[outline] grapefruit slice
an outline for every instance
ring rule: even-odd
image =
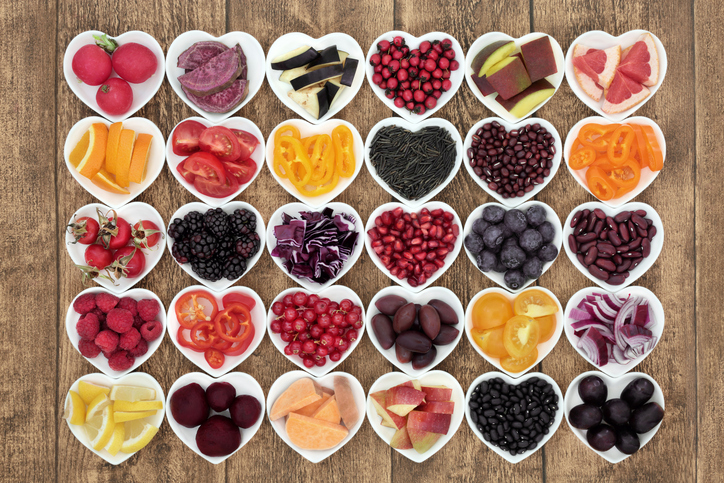
[[[616,70],[613,81],[605,94],[605,100],[602,106],[602,111],[611,114],[622,112],[636,105],[648,97],[650,93],[649,89],[638,82],[630,78]]]
[[[653,86],[658,82],[659,68],[659,63],[658,52],[653,37],[648,33],[641,36],[635,43],[623,51],[620,65],[618,66],[618,70],[628,77],[646,86]]]
[[[106,151],[108,133],[108,129],[106,125],[102,123],[93,123],[89,130],[89,146],[84,156],[79,163],[77,167],[80,174],[90,179],[100,170],[104,163]]]
[[[577,44],[574,48],[573,54],[574,58],[574,71],[576,79],[585,93],[595,101],[599,101],[603,94],[603,89],[595,80],[582,70],[576,67],[576,63],[575,61],[576,57],[581,57],[590,52],[598,50],[581,44]]]
[[[591,49],[584,55],[573,58],[573,65],[587,75],[605,89],[608,88],[612,81],[621,57],[621,49],[619,45],[603,50],[595,49]]]
[[[135,183],[142,183],[145,178],[151,144],[153,139],[152,135],[144,133],[140,133],[137,138],[134,146],[133,153],[130,163],[129,176],[129,181]]]

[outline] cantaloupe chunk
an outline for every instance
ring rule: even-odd
[[[303,378],[296,381],[292,384],[281,394],[272,407],[270,418],[273,421],[281,418],[294,411],[304,407],[322,398],[322,393],[311,378]]]
[[[360,417],[359,410],[356,404],[349,380],[343,376],[334,376],[334,388],[335,396],[340,414],[344,425],[351,429],[356,424]]]
[[[330,396],[328,400],[323,403],[312,416],[314,419],[318,419],[331,422],[339,425],[341,418],[335,396]]]
[[[314,414],[321,405],[331,397],[329,393],[323,392],[322,394],[322,398],[304,407],[294,411],[295,413],[309,417],[313,417]]]
[[[310,450],[324,450],[333,448],[345,439],[349,431],[344,426],[326,421],[303,416],[292,412],[287,419],[286,424],[286,433],[292,443],[299,448]]]

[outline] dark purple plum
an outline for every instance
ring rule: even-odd
[[[634,454],[640,447],[640,441],[637,434],[627,425],[625,425],[617,428],[617,437],[615,445],[618,450],[625,454]]]
[[[424,305],[420,308],[418,316],[421,328],[425,334],[432,340],[436,338],[440,332],[441,326],[440,318],[435,308],[429,305]]]
[[[440,318],[441,323],[449,325],[455,325],[459,322],[458,317],[454,309],[448,304],[440,300],[436,299],[433,299],[428,302],[428,304],[436,309]]]
[[[439,333],[436,338],[432,341],[434,345],[446,345],[452,343],[457,337],[459,333],[459,330],[449,325],[441,325]]]
[[[612,448],[615,444],[617,437],[616,431],[610,426],[604,424],[600,424],[593,427],[588,430],[586,436],[589,445],[596,450],[604,452]]]
[[[578,429],[586,430],[601,423],[603,417],[601,409],[595,406],[586,404],[581,404],[571,409],[568,416],[568,420],[572,426]]]
[[[629,423],[632,429],[637,433],[642,434],[652,430],[654,428],[661,422],[664,416],[664,409],[658,404],[654,402],[649,402],[633,411],[630,418]]]
[[[603,380],[597,376],[588,376],[579,382],[578,389],[579,396],[580,396],[584,403],[600,407],[606,402],[607,396],[607,388]]]
[[[412,368],[416,370],[422,369],[428,366],[433,363],[436,357],[437,352],[435,346],[432,346],[428,352],[424,353],[414,353],[412,356]]]
[[[233,422],[239,427],[243,429],[247,429],[254,425],[258,420],[261,413],[261,404],[256,398],[250,395],[240,395],[233,400],[230,407],[230,414]]]
[[[397,359],[400,363],[407,363],[411,361],[413,355],[412,351],[405,348],[398,344],[395,344],[395,351]]]
[[[171,397],[170,406],[171,413],[174,419],[181,425],[185,427],[192,428],[198,426],[207,420],[210,411],[204,390],[198,383],[191,383],[175,391]]]
[[[604,420],[613,426],[620,426],[625,424],[628,422],[631,415],[631,410],[628,404],[621,399],[615,398],[605,402],[601,408]]]
[[[241,431],[231,419],[225,416],[219,415],[214,415],[204,422],[199,428],[196,435],[196,442],[200,451],[205,455],[211,457],[226,456],[234,452],[241,445]]]
[[[379,342],[381,347],[386,350],[390,348],[394,345],[396,337],[391,320],[387,315],[381,313],[374,316],[371,321],[372,329]]]
[[[627,402],[632,410],[640,407],[650,399],[654,392],[654,386],[647,378],[637,378],[628,384],[621,393],[621,399]]]
[[[409,330],[398,335],[396,341],[396,345],[400,345],[405,348],[413,352],[422,353],[426,353],[430,350],[432,343],[430,339],[423,333],[417,331]]]
[[[236,391],[233,385],[227,382],[215,382],[208,386],[206,390],[206,398],[209,406],[216,412],[222,412],[229,408],[236,395]]]
[[[400,334],[410,329],[414,323],[417,313],[416,307],[414,303],[408,303],[396,311],[393,320],[393,328],[396,333]]]
[[[375,305],[379,311],[386,315],[390,316],[394,316],[398,309],[408,303],[403,297],[393,294],[382,297],[375,302]]]

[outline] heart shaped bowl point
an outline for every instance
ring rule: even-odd
[[[443,190],[454,178],[458,172],[465,152],[461,136],[453,124],[442,118],[431,118],[420,121],[416,124],[403,118],[391,117],[380,121],[371,129],[366,139],[364,149],[364,158],[368,170],[377,183],[391,195],[404,204],[413,209],[417,208],[431,200]],[[419,199],[413,200],[408,199],[392,189],[379,175],[371,159],[371,145],[377,134],[383,127],[396,126],[415,132],[428,127],[439,127],[447,130],[456,145],[456,154],[454,163],[448,176],[437,186],[427,194]]]
[[[263,83],[265,75],[264,67],[265,63],[264,51],[258,41],[248,33],[237,31],[229,32],[219,37],[215,37],[205,31],[193,30],[179,35],[168,48],[165,65],[166,75],[172,88],[178,96],[182,100],[193,110],[212,123],[220,123],[233,115],[253,99]],[[246,56],[247,68],[248,91],[246,96],[240,104],[229,111],[224,113],[206,112],[188,99],[181,86],[178,77],[185,73],[185,69],[177,68],[179,55],[196,43],[204,41],[215,41],[223,43],[231,49],[238,43]]]
[[[88,192],[103,203],[112,208],[118,208],[132,201],[143,192],[156,180],[164,166],[165,154],[164,148],[165,142],[163,135],[156,125],[148,119],[136,117],[123,120],[123,128],[132,130],[138,133],[152,134],[153,139],[151,143],[144,178],[141,183],[131,183],[127,189],[129,194],[112,193],[101,188],[95,184],[88,178],[82,175],[78,171],[71,163],[69,158],[71,153],[83,136],[94,123],[101,123],[109,127],[111,122],[101,117],[93,116],[80,120],[72,127],[67,136],[64,146],[64,155],[65,163],[72,177]]]
[[[586,438],[587,430],[576,429],[570,424],[569,416],[570,410],[583,402],[578,392],[578,385],[581,380],[589,376],[596,376],[602,379],[608,388],[608,399],[619,397],[623,389],[632,381],[639,378],[645,378],[654,385],[654,393],[648,402],[655,402],[665,409],[664,395],[658,383],[649,375],[638,372],[630,372],[619,377],[613,378],[603,373],[596,371],[589,371],[581,374],[572,381],[567,388],[562,408],[565,412],[566,420],[571,431],[590,449],[609,462],[615,464],[627,459],[630,455],[624,454],[614,447],[607,451],[603,452],[593,449],[588,443]],[[661,427],[661,422],[655,428],[644,434],[638,434],[640,445],[639,452],[652,439]]]
[[[507,291],[496,287],[486,289],[479,292],[472,298],[467,307],[465,313],[465,333],[471,345],[481,357],[511,378],[517,379],[518,381],[526,379],[521,378],[548,356],[557,344],[560,338],[564,328],[564,312],[561,304],[558,298],[549,290],[539,286],[535,286],[514,295]],[[517,296],[523,295],[528,290],[538,290],[543,292],[554,300],[559,310],[555,313],[556,319],[556,327],[552,336],[546,341],[538,344],[537,348],[538,352],[538,357],[534,363],[524,371],[517,373],[509,372],[501,366],[500,359],[487,355],[476,342],[471,332],[474,328],[473,314],[475,305],[479,299],[488,294],[493,293],[500,294],[510,301],[511,307]]]
[[[399,207],[406,213],[414,212],[419,213],[421,209],[426,208],[432,211],[436,209],[443,209],[444,211],[452,213],[454,218],[453,223],[462,228],[462,223],[454,209],[444,202],[433,201],[417,208],[412,209],[405,205],[397,202],[392,202],[384,204],[374,210],[368,219],[365,229],[364,236],[364,242],[368,255],[379,269],[389,278],[396,283],[410,292],[414,293],[422,291],[433,283],[443,274],[447,271],[457,258],[463,245],[463,234],[458,235],[455,241],[453,250],[449,252],[444,260],[444,266],[436,271],[427,279],[425,283],[415,287],[411,286],[406,279],[402,280],[392,275],[382,262],[371,246],[372,241],[368,233],[372,228],[376,227],[375,220],[385,212],[393,210]]]
[[[80,33],[72,39],[65,51],[63,61],[63,73],[68,86],[81,101],[93,110],[110,121],[115,122],[123,121],[147,104],[157,92],[163,82],[165,59],[163,50],[153,36],[141,31],[129,31],[113,38],[120,46],[133,42],[138,43],[150,49],[156,57],[157,65],[155,73],[145,82],[138,84],[129,83],[133,93],[133,99],[130,110],[121,115],[110,115],[101,110],[96,100],[96,94],[101,86],[90,86],[80,81],[73,72],[72,63],[74,55],[85,45],[95,45],[96,41],[93,35],[102,36],[103,32],[93,30]],[[111,78],[120,76],[112,71]]]
[[[126,375],[118,379],[113,379],[103,374],[97,373],[93,373],[82,376],[71,385],[65,399],[65,405],[67,406],[70,395],[70,391],[78,392],[79,382],[83,381],[94,384],[110,387],[114,385],[131,385],[151,388],[155,390],[156,396],[154,400],[164,402],[164,408],[156,411],[154,415],[145,418],[145,420],[158,429],[163,422],[166,410],[164,393],[162,388],[155,378],[146,373],[140,372],[134,372]],[[136,452],[128,454],[119,451],[115,456],[111,455],[106,449],[98,450],[93,449],[90,443],[90,439],[83,425],[74,425],[67,421],[69,429],[72,433],[86,448],[112,465],[119,465],[132,457]]]
[[[265,140],[261,131],[253,122],[245,118],[236,116],[231,118],[223,120],[215,124],[210,123],[208,120],[197,117],[192,117],[179,122],[172,130],[165,148],[166,158],[169,169],[178,182],[192,194],[211,207],[219,207],[228,203],[245,191],[254,181],[261,171],[264,162]],[[178,165],[185,161],[188,156],[177,155],[173,151],[173,133],[180,124],[189,120],[198,122],[208,127],[217,126],[222,126],[231,129],[237,129],[246,131],[255,136],[259,143],[252,153],[250,157],[256,164],[256,170],[250,180],[242,185],[232,194],[223,198],[217,198],[206,195],[200,192],[179,173],[177,169]]]
[[[510,463],[517,464],[532,455],[547,443],[551,439],[558,429],[564,416],[564,408],[562,407],[563,395],[558,385],[555,380],[545,374],[537,372],[528,374],[524,377],[520,379],[513,379],[506,375],[498,372],[489,372],[480,376],[472,383],[467,392],[465,402],[465,413],[466,419],[472,431],[485,445]],[[509,384],[519,384],[532,377],[536,377],[551,384],[558,399],[559,408],[556,412],[553,424],[548,429],[549,431],[538,444],[536,448],[532,451],[528,451],[514,456],[487,442],[477,428],[476,424],[472,420],[469,404],[472,394],[477,386],[483,382],[496,378],[500,378],[505,382]]]
[[[363,250],[362,237],[365,236],[362,219],[355,209],[345,203],[337,202],[331,202],[314,209],[302,203],[295,202],[282,206],[270,217],[267,228],[266,239],[267,248],[270,256],[277,245],[277,241],[274,231],[275,227],[282,224],[282,215],[286,214],[298,218],[300,213],[306,211],[315,211],[320,212],[327,208],[331,208],[335,214],[342,213],[352,216],[355,228],[359,235],[354,248],[348,259],[344,262],[343,267],[336,277],[321,284],[297,277],[289,273],[284,266],[281,258],[273,256],[271,258],[284,274],[308,291],[316,294],[329,287],[344,276],[356,263]]]
[[[390,372],[383,375],[375,381],[368,391],[366,406],[367,419],[376,433],[386,444],[390,443],[397,429],[381,426],[382,419],[377,412],[373,403],[371,395],[379,391],[385,391],[394,386],[416,379],[424,386],[443,385],[452,389],[451,399],[455,404],[449,427],[448,433],[442,436],[425,452],[421,454],[414,449],[401,450],[395,448],[397,452],[416,463],[422,463],[439,451],[453,438],[464,418],[465,410],[465,395],[458,381],[450,374],[444,371],[436,370],[427,373],[417,378],[398,372]]]
[[[343,372],[333,372],[319,378],[311,376],[303,371],[291,371],[280,376],[272,385],[267,395],[266,412],[272,427],[279,437],[289,446],[303,457],[313,463],[318,463],[333,455],[354,437],[364,422],[365,394],[363,387],[353,375]],[[333,379],[337,376],[348,378],[359,415],[358,421],[352,427],[348,427],[348,434],[339,444],[329,450],[310,450],[299,448],[292,443],[285,429],[285,417],[272,421],[270,417],[271,409],[278,398],[291,384],[302,378],[311,378],[324,388],[334,389]]]
[[[169,305],[167,317],[169,338],[176,347],[188,360],[213,377],[221,377],[244,362],[258,347],[264,336],[264,322],[266,315],[266,310],[262,300],[257,293],[248,287],[240,286],[231,286],[222,291],[211,290],[207,287],[199,285],[194,285],[185,288],[177,294]],[[178,339],[178,331],[182,329],[176,314],[176,303],[187,294],[196,291],[204,291],[213,296],[218,306],[219,312],[223,310],[223,297],[229,294],[240,294],[255,299],[255,305],[250,311],[254,332],[253,339],[247,348],[242,354],[234,356],[226,355],[222,366],[218,368],[211,367],[205,358],[204,352],[197,352],[181,344]],[[188,332],[184,334],[185,338],[189,336]]]
[[[631,30],[615,38],[606,32],[595,30],[584,33],[576,38],[571,44],[566,54],[565,61],[565,75],[568,83],[576,96],[585,104],[600,115],[613,122],[619,122],[632,115],[652,98],[661,86],[666,75],[668,64],[666,51],[660,39],[652,33],[645,30]],[[650,94],[639,103],[626,110],[619,113],[609,114],[602,111],[603,95],[601,100],[596,101],[586,94],[576,79],[573,63],[573,53],[576,45],[581,44],[591,48],[604,50],[620,44],[622,50],[634,44],[643,34],[650,34],[654,41],[659,59],[659,72],[657,84],[649,88]]]
[[[418,123],[433,115],[452,99],[461,85],[464,76],[463,67],[465,55],[458,41],[451,35],[441,32],[429,32],[419,37],[415,37],[406,32],[394,30],[383,34],[373,41],[368,51],[365,66],[366,75],[368,82],[376,96],[393,111],[409,123]],[[452,49],[455,53],[455,60],[460,64],[460,68],[450,73],[451,88],[442,94],[434,108],[428,109],[421,115],[415,114],[405,108],[397,108],[394,104],[394,100],[385,97],[385,90],[373,83],[374,67],[370,62],[371,56],[378,52],[377,44],[384,39],[390,42],[397,36],[401,36],[412,50],[417,49],[422,42],[449,39],[452,43]]]
[[[447,288],[434,286],[419,292],[415,293],[398,286],[390,286],[382,289],[372,298],[366,313],[365,325],[369,328],[368,335],[374,346],[389,362],[412,378],[422,377],[448,357],[457,346],[462,336],[463,328],[460,323],[466,319],[462,304],[456,295]],[[414,369],[411,362],[403,363],[397,359],[394,345],[387,350],[382,347],[372,327],[371,322],[375,315],[380,313],[375,304],[379,300],[388,295],[398,295],[409,301],[423,305],[433,299],[441,300],[453,308],[458,318],[458,324],[451,326],[460,331],[454,341],[446,345],[436,345],[437,355],[431,364],[421,369]]]
[[[264,250],[265,234],[266,230],[262,216],[253,206],[247,203],[238,201],[233,201],[224,205],[223,209],[227,214],[231,214],[238,209],[245,209],[252,213],[256,216],[256,232],[260,239],[259,251],[250,258],[246,260],[247,269],[238,279],[230,280],[223,278],[213,282],[202,278],[193,271],[190,263],[179,264],[174,257],[175,262],[190,276],[213,291],[219,292],[224,290],[237,282],[249,273],[261,257]],[[198,202],[192,202],[181,207],[173,214],[166,229],[166,233],[168,233],[168,229],[173,221],[178,218],[182,219],[190,212],[197,211],[204,214],[209,210],[216,208],[204,203]],[[169,253],[173,256],[172,248],[174,243],[174,239],[166,234],[167,248]]]
[[[662,220],[656,211],[648,204],[637,202],[631,202],[614,209],[599,202],[589,202],[578,206],[568,216],[563,227],[564,249],[570,261],[581,273],[604,290],[613,293],[617,293],[633,283],[646,273],[656,261],[662,250],[664,241],[664,229]],[[578,259],[576,255],[570,248],[568,241],[574,230],[570,225],[575,214],[582,210],[588,210],[592,211],[599,208],[608,216],[614,216],[623,211],[630,211],[643,210],[647,213],[645,218],[651,219],[657,230],[656,235],[651,242],[650,254],[636,267],[629,271],[630,275],[621,285],[612,285],[593,276],[589,271]]]
[[[576,170],[570,167],[570,157],[573,146],[581,129],[586,125],[592,123],[606,125],[618,123],[601,117],[595,116],[583,119],[572,127],[567,136],[564,148],[565,158],[565,164],[573,178],[587,191],[595,197],[587,185],[586,178],[587,167],[582,169]],[[644,191],[656,178],[661,171],[653,171],[648,167],[641,169],[640,179],[636,188],[620,197],[609,200],[598,200],[606,205],[615,208],[629,202]],[[665,162],[666,154],[666,142],[662,131],[659,125],[651,119],[640,116],[635,116],[625,120],[624,124],[636,124],[650,126],[654,131]]]
[[[541,192],[550,182],[556,174],[561,163],[563,147],[562,141],[559,134],[554,126],[549,122],[540,118],[530,118],[517,123],[513,123],[498,117],[492,117],[481,120],[477,123],[469,130],[464,142],[463,151],[465,157],[464,164],[468,173],[475,182],[488,194],[507,208],[514,208],[530,200]],[[538,124],[552,134],[554,140],[556,151],[552,159],[552,165],[550,168],[550,174],[544,178],[544,182],[535,186],[532,190],[521,197],[510,198],[505,198],[500,194],[488,187],[488,183],[482,178],[475,174],[474,169],[470,164],[470,160],[467,156],[468,149],[472,149],[473,135],[486,124],[494,121],[499,123],[509,132],[529,124]]]
[[[312,124],[321,124],[335,116],[355,97],[364,81],[363,64],[365,60],[363,51],[355,39],[344,33],[335,32],[316,39],[299,32],[293,32],[280,36],[271,46],[267,54],[266,67],[266,76],[271,88],[281,102],[303,119]],[[279,80],[283,71],[272,69],[271,65],[275,58],[298,48],[304,45],[310,46],[320,52],[326,48],[336,45],[338,50],[347,52],[350,59],[355,59],[359,61],[351,87],[345,87],[335,100],[325,115],[317,119],[289,97],[288,93],[293,90],[291,84]]]
[[[166,405],[169,409],[168,416],[168,422],[176,436],[185,444],[198,455],[214,465],[220,464],[235,454],[251,441],[262,425],[265,408],[265,399],[263,389],[251,375],[241,372],[232,372],[216,378],[210,377],[209,375],[197,372],[191,372],[183,375],[175,381],[169,390]],[[225,456],[207,456],[200,451],[196,441],[196,434],[199,427],[189,428],[183,426],[176,421],[170,409],[171,399],[174,393],[179,389],[193,383],[198,383],[204,390],[214,382],[226,382],[235,387],[237,397],[243,395],[249,395],[255,398],[261,405],[261,411],[256,422],[249,429],[241,429],[241,445],[232,453]],[[222,415],[230,418],[229,409],[220,413],[210,410],[209,418],[214,415]]]
[[[625,299],[629,296],[642,297],[648,302],[650,314],[656,323],[650,329],[653,335],[657,340],[653,347],[642,355],[630,360],[628,364],[620,364],[611,358],[608,363],[602,366],[597,366],[588,358],[586,354],[578,345],[579,339],[571,325],[574,321],[571,317],[571,312],[585,297],[595,294],[615,295],[595,287],[588,287],[579,291],[570,298],[566,307],[564,321],[564,331],[572,347],[588,362],[596,367],[600,371],[613,378],[618,378],[632,370],[651,354],[661,339],[665,324],[665,315],[663,306],[654,293],[644,287],[636,286],[629,286],[615,293],[620,299]]]
[[[145,269],[137,276],[133,278],[124,278],[114,281],[99,277],[94,278],[93,281],[107,290],[117,295],[129,290],[145,277],[156,265],[164,254],[163,244],[164,233],[161,240],[152,248],[141,250],[145,257]],[[161,229],[165,224],[159,213],[150,205],[140,202],[132,202],[115,210],[118,216],[133,225],[141,220],[147,220],[153,222]],[[79,208],[67,223],[72,224],[77,218],[88,217],[98,220],[98,210],[105,215],[112,216],[110,207],[97,203],[92,203]],[[72,260],[75,265],[86,266],[84,255],[85,251],[89,245],[73,243],[76,239],[66,230],[66,248]]]
[[[556,212],[548,205],[541,202],[532,200],[521,204],[513,208],[504,206],[502,207],[508,211],[511,209],[517,209],[524,212],[529,208],[536,205],[541,206],[546,209],[548,215],[546,220],[552,223],[555,229],[555,236],[551,244],[557,248],[559,256],[564,235],[563,230]],[[515,294],[520,293],[537,280],[530,279],[521,287],[515,290],[508,287],[505,282],[504,277],[505,273],[492,271],[484,272],[481,269],[481,273],[494,282],[505,289]],[[483,204],[471,212],[466,221],[463,232],[462,239],[471,233],[474,222],[482,216],[483,211],[487,206],[500,205],[492,202]],[[464,248],[465,252],[474,266],[479,269],[477,266],[476,256],[465,247]],[[543,263],[543,270],[541,275],[547,271],[556,260]]]
[[[364,145],[360,134],[352,124],[343,120],[335,119],[330,119],[324,122],[311,124],[301,119],[289,119],[276,126],[269,135],[266,147],[266,161],[268,169],[277,182],[289,193],[301,202],[315,209],[319,208],[332,201],[351,185],[359,173],[363,164],[364,152]],[[322,134],[331,135],[333,129],[341,125],[347,126],[352,133],[354,140],[354,147],[355,169],[351,177],[340,177],[336,187],[329,192],[321,195],[312,197],[301,193],[289,179],[280,177],[274,167],[275,136],[279,129],[286,126],[292,126],[298,129],[302,138]]]
[[[266,323],[267,330],[269,337],[276,348],[281,353],[288,359],[300,368],[315,377],[321,377],[333,370],[343,362],[356,348],[360,342],[363,336],[367,325],[366,322],[364,304],[356,293],[347,287],[339,285],[334,285],[314,293],[318,295],[322,298],[326,297],[337,303],[344,299],[348,299],[361,308],[362,312],[360,319],[365,322],[358,331],[358,336],[356,340],[350,344],[348,349],[343,354],[339,361],[335,362],[328,360],[326,364],[320,367],[315,365],[311,368],[306,368],[303,363],[302,359],[296,355],[288,356],[284,353],[284,349],[287,344],[280,339],[280,334],[274,333],[271,329],[271,324],[277,317],[273,312],[271,308],[276,301],[282,301],[285,296],[300,291],[300,288],[290,288],[280,293],[274,300],[269,308]]]
[[[563,52],[559,44],[552,36],[539,32],[530,33],[516,39],[502,32],[489,32],[478,38],[470,47],[465,58],[465,78],[469,88],[479,101],[501,118],[510,123],[516,123],[528,117],[545,105],[557,92],[564,77],[565,61]],[[496,92],[485,97],[472,79],[473,72],[472,65],[477,54],[485,47],[497,41],[515,41],[516,52],[520,52],[521,45],[545,36],[549,37],[558,72],[545,78],[555,87],[555,92],[550,97],[533,108],[527,114],[520,118],[511,114],[496,100]]]

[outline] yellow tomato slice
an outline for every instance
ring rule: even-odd
[[[513,317],[513,310],[510,302],[506,297],[499,293],[488,293],[479,299],[475,304],[473,308],[473,323],[474,327],[484,330],[504,325],[509,319]]]
[[[514,311],[515,315],[522,315],[533,318],[543,317],[558,312],[558,307],[554,300],[547,294],[541,290],[531,289],[519,294],[514,301]]]
[[[509,357],[502,358],[500,362],[502,368],[509,372],[516,373],[523,372],[534,364],[538,357],[538,352],[535,347],[532,352],[525,357],[520,359]]]
[[[471,334],[475,342],[486,355],[490,357],[497,358],[507,357],[508,354],[503,343],[503,337],[504,327],[501,327],[485,330],[474,328],[471,330]]]
[[[552,337],[554,333],[556,328],[557,322],[556,316],[554,314],[534,319],[539,322],[540,329],[540,333],[539,344],[548,341]]]
[[[537,320],[524,316],[515,316],[506,322],[503,337],[503,341],[505,348],[510,356],[519,359],[526,358],[536,347],[540,338],[540,326]]]

